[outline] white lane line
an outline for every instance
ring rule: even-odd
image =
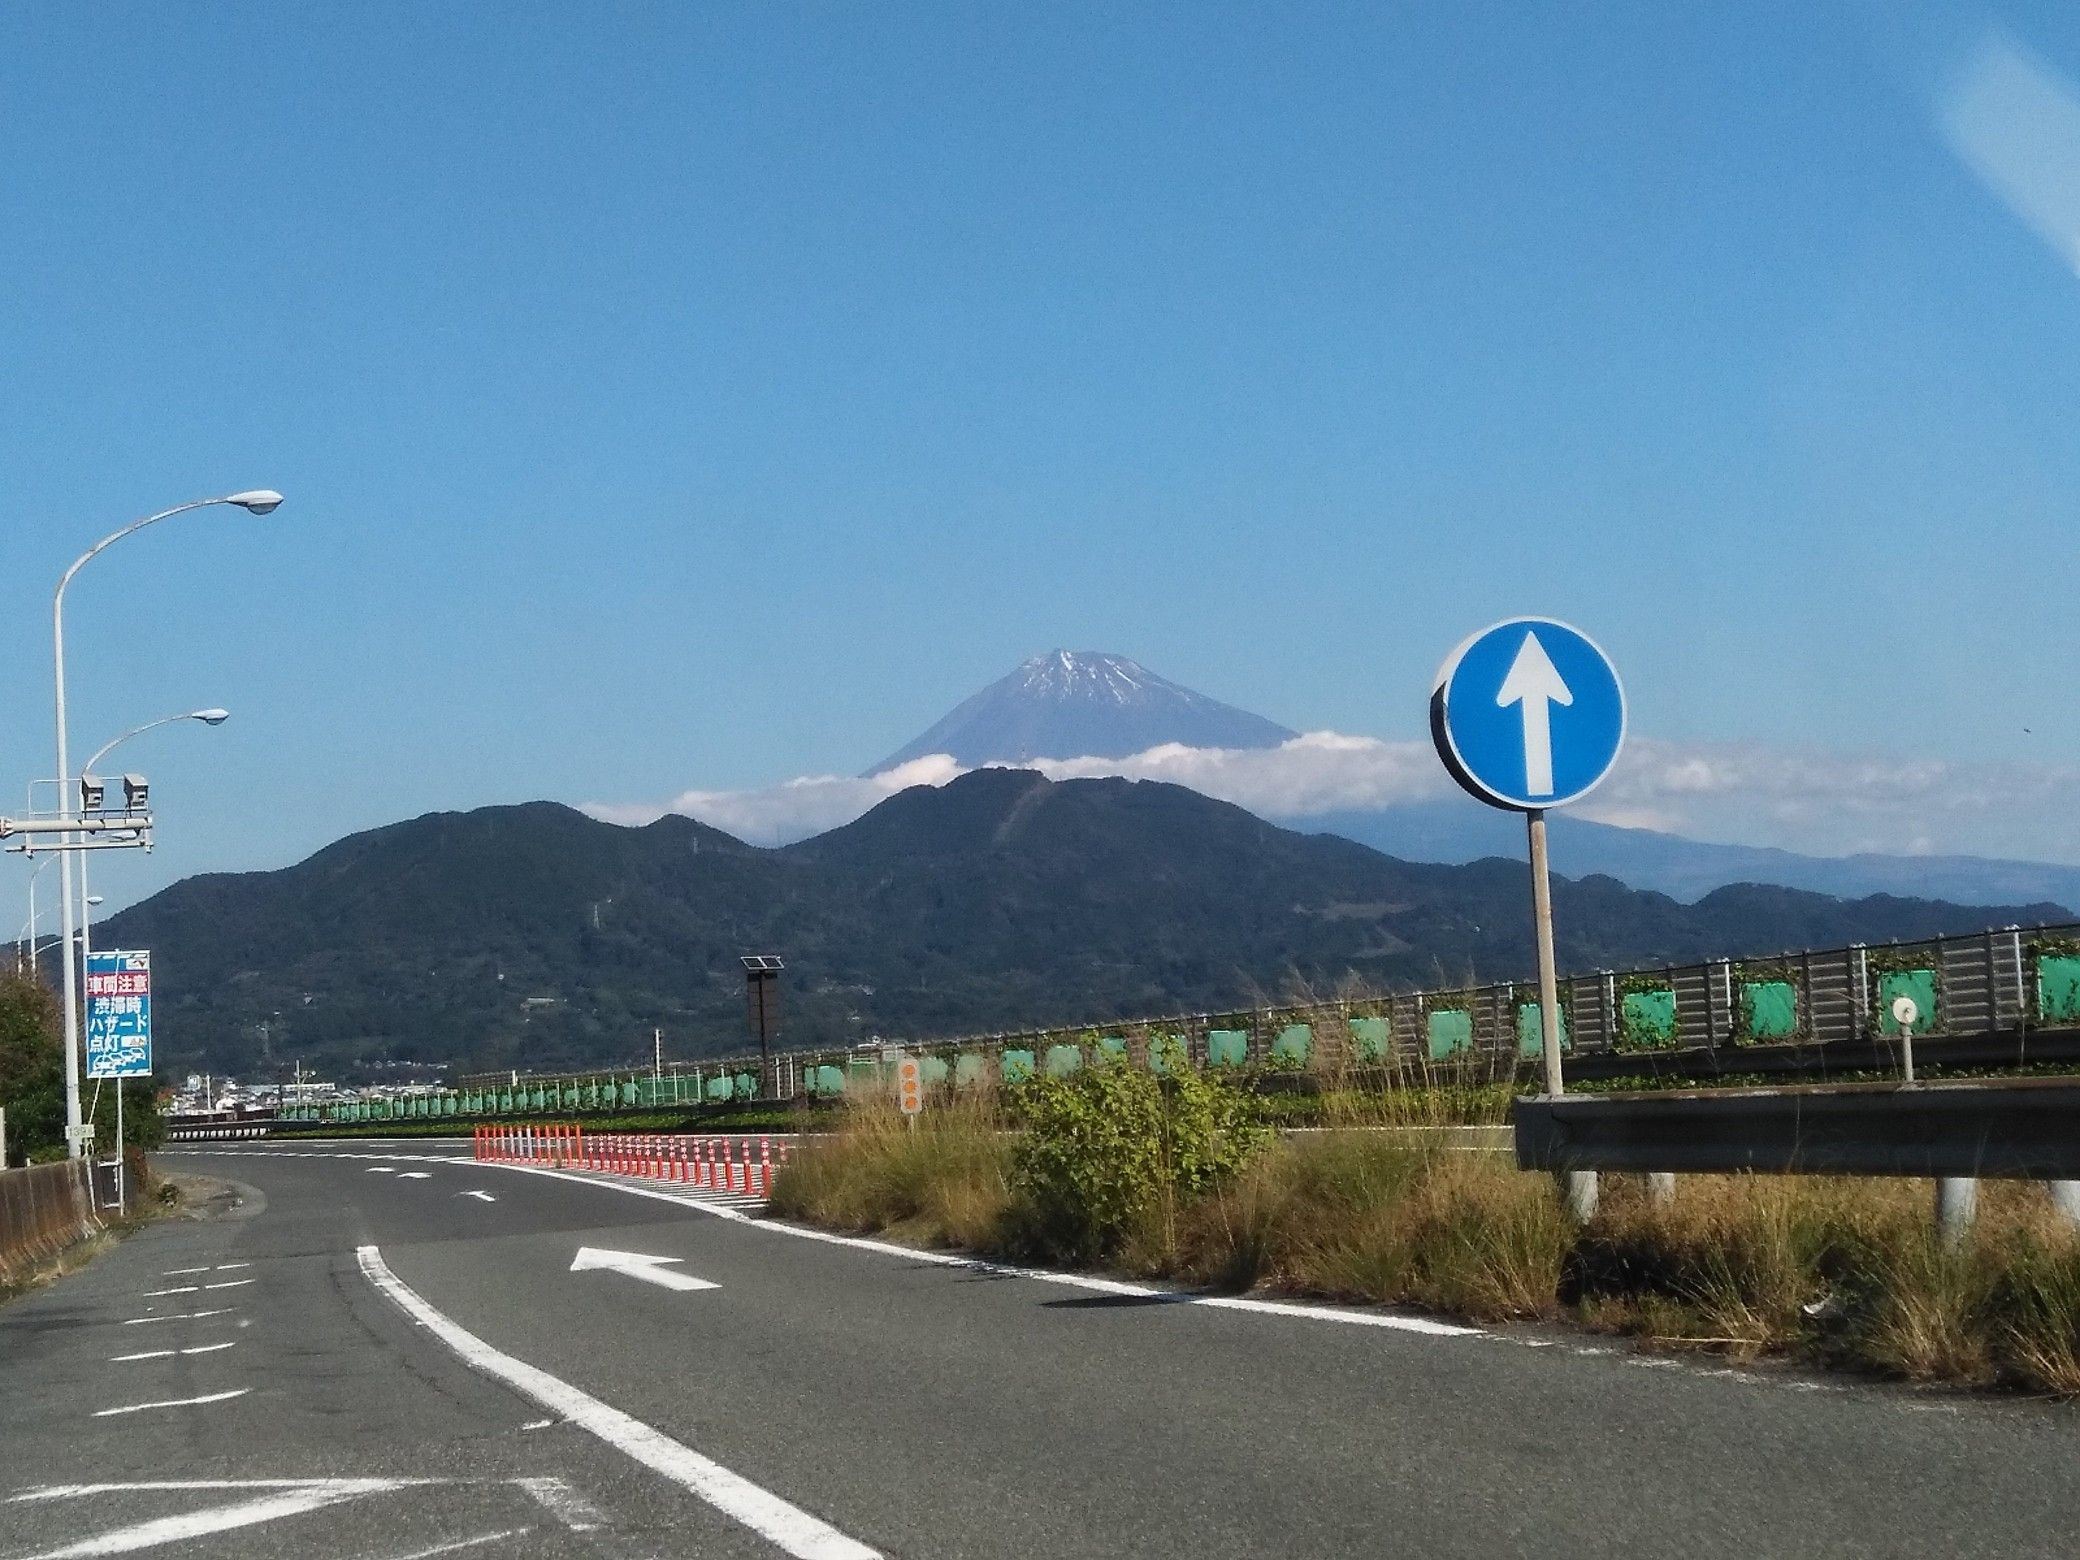
[[[94,1411],[92,1417],[108,1417],[155,1409],[202,1405],[231,1400],[250,1393],[251,1388],[242,1388],[185,1399],[154,1401],[120,1406]]]
[[[561,1477],[552,1476],[519,1477],[510,1481],[523,1489],[570,1530],[576,1532],[594,1531],[607,1526],[605,1515]],[[545,1427],[553,1421],[541,1421]]]
[[[373,1285],[479,1372],[497,1379],[701,1498],[799,1560],[879,1560],[878,1552],[648,1425],[548,1373],[495,1349],[431,1306],[389,1269],[376,1246],[359,1246],[356,1260]]]
[[[1167,1300],[1173,1303],[1384,1329],[1440,1337],[1496,1337],[1478,1328],[1418,1316],[1274,1301],[1210,1296],[1097,1277],[997,1263],[950,1253],[929,1251],[864,1237],[842,1235],[777,1221],[751,1219],[733,1207],[646,1187],[536,1166],[487,1162],[501,1169],[590,1185],[687,1207],[751,1228],[820,1243],[999,1277],[1011,1277],[1109,1295]]]
[[[218,1263],[214,1270],[219,1272],[237,1270],[250,1268],[253,1264],[250,1262]]]
[[[431,1179],[430,1173],[422,1171],[404,1171],[399,1173],[399,1179]]]
[[[205,1290],[213,1291],[248,1286],[258,1282],[254,1279],[240,1279],[208,1283],[201,1287]]]
[[[470,1190],[457,1194],[460,1197],[465,1197],[475,1199],[487,1203],[495,1203],[498,1199],[492,1194],[482,1190]]]
[[[390,1558],[390,1560],[430,1560],[434,1557],[450,1554],[506,1539],[522,1536],[533,1531],[530,1526],[494,1532],[415,1550]]]
[[[164,1316],[151,1316],[126,1319],[121,1325],[138,1325],[178,1320],[201,1319],[230,1314],[233,1308],[216,1308],[192,1313],[175,1313]]]
[[[172,1295],[198,1292],[201,1286],[194,1285],[168,1287],[157,1290],[143,1292],[143,1298],[154,1298]]]
[[[211,1270],[206,1266],[201,1267],[193,1267],[171,1270],[165,1270],[164,1276],[187,1276],[204,1273]]]
[[[81,1560],[163,1546],[307,1513],[366,1495],[385,1493],[427,1481],[373,1478],[293,1481],[209,1481],[59,1486],[27,1492],[8,1502],[53,1500],[148,1489],[179,1490],[269,1488],[283,1491],[212,1508],[148,1521],[98,1534],[60,1547],[25,1556],[21,1560]]]
[[[380,1174],[396,1174],[394,1167],[388,1166],[370,1166],[365,1173]]]
[[[110,1363],[130,1362],[161,1358],[206,1354],[230,1349],[236,1346],[235,1340],[210,1345],[181,1348],[171,1348],[145,1351],[111,1357]]]

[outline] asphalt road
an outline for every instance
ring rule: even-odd
[[[65,1282],[0,1310],[0,1558],[89,1554],[422,1556],[487,1555],[1141,1556],[1617,1554],[2068,1555],[2080,1530],[2080,1410],[1650,1360],[1559,1333],[1451,1329],[1374,1311],[1206,1303],[1137,1286],[1070,1282],[794,1232],[702,1195],[468,1164],[444,1144],[222,1146],[166,1157],[170,1166],[234,1180],[242,1203],[224,1218],[157,1224]],[[609,1265],[572,1267],[581,1250],[669,1258],[670,1287]]]

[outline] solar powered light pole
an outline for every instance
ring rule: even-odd
[[[258,516],[273,512],[284,500],[279,492],[262,489],[185,503],[151,514],[108,535],[76,559],[62,575],[54,591],[52,610],[57,774],[61,791],[74,781],[69,759],[63,610],[65,593],[78,571],[107,548],[138,531],[179,514],[213,506],[236,506]],[[61,871],[61,916],[63,924],[63,993],[68,1152],[75,1158],[84,1153],[79,1072],[80,1024],[77,963],[73,943],[75,915],[73,875]],[[60,833],[60,849],[73,843],[70,831]]]
[[[758,1040],[761,1058],[760,1097],[767,1098],[772,1087],[770,1046],[779,1029],[780,1016],[778,979],[784,968],[782,958],[772,955],[747,955],[739,957],[746,979],[747,1011],[751,1027]]]

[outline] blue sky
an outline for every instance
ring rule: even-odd
[[[436,808],[538,797],[631,802],[859,769],[1026,655],[1060,644],[1125,651],[1175,679],[1299,728],[1414,740],[1438,658],[1484,621],[1547,610],[1587,627],[1626,667],[1640,737],[1746,756],[1800,750],[1968,769],[1995,804],[1914,834],[1919,845],[2080,860],[2059,788],[2080,749],[2072,505],[2080,486],[2080,285],[2072,262],[1945,139],[1944,106],[1987,39],[2007,39],[2057,81],[2080,75],[2080,16],[2067,7],[1593,7],[796,5],[16,7],[0,19],[0,259],[9,283],[0,412],[0,795],[49,770],[47,592],[71,555],[130,516],[193,496],[267,484],[291,496],[274,518],[186,516],[98,561],[72,593],[76,743],[197,703],[232,707],[229,726],[159,733],[132,753],[159,784],[162,848],[104,873],[120,899],[192,870],[286,863],[342,832]],[[1769,834],[1734,802],[1696,832]]]

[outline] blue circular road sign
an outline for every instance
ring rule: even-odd
[[[1500,622],[1463,642],[1440,667],[1431,701],[1432,736],[1441,759],[1457,781],[1481,801],[1515,810],[1537,810],[1577,801],[1606,776],[1622,746],[1626,723],[1625,696],[1614,666],[1602,650],[1580,630],[1552,619],[1525,617]]]

